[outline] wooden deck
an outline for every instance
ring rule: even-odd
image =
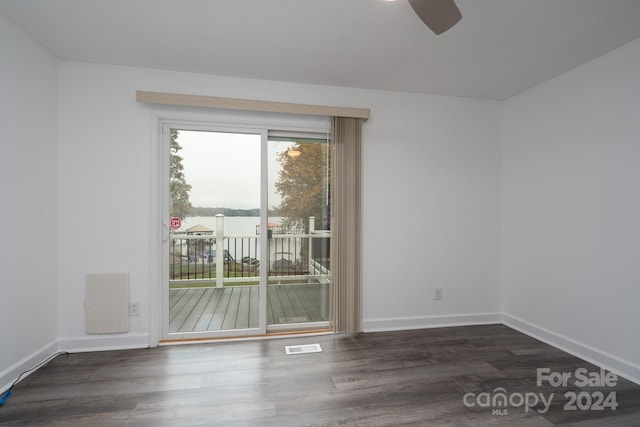
[[[226,286],[224,287],[170,289],[169,312],[169,333],[210,331],[253,328],[258,328],[259,286]],[[267,324],[278,324],[328,321],[328,298],[322,298],[322,292],[327,292],[326,285],[313,283],[303,284],[269,285],[267,307]]]

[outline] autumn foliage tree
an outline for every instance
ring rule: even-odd
[[[178,130],[171,128],[170,139],[171,137],[170,148],[170,179],[171,211],[169,215],[183,219],[188,215],[192,206],[189,200],[189,192],[191,189],[191,185],[187,184],[184,173],[184,168],[182,164],[183,158],[177,154],[182,148],[178,142]]]
[[[279,154],[277,159],[281,165],[281,169],[278,180],[275,185],[276,190],[282,197],[282,201],[277,209],[280,215],[285,218],[285,226],[302,230],[308,232],[308,219],[312,216],[316,218],[316,229],[329,229],[329,200],[330,176],[329,163],[330,148],[328,143],[308,143],[297,143],[290,149]],[[294,158],[287,154],[292,151],[297,151],[301,154]]]

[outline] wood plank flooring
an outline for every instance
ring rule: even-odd
[[[640,426],[640,386],[620,378],[615,387],[577,387],[572,380],[567,386],[553,387],[546,382],[537,387],[535,369],[546,367],[555,372],[572,372],[581,367],[596,373],[596,367],[502,325],[489,325],[347,335],[303,336],[255,341],[206,343],[139,350],[85,353],[60,356],[18,384],[13,390],[14,394],[0,409],[0,426],[33,425],[62,426],[347,426],[569,426]],[[541,403],[528,409],[512,404],[502,408],[502,415],[492,412],[493,407],[480,407],[478,397],[483,393],[494,395],[499,387],[509,396],[530,393],[555,394],[547,413]],[[565,410],[565,392],[607,393],[616,392],[617,410]],[[286,356],[284,345],[320,343],[324,352]],[[465,397],[476,406],[465,405]]]
[[[258,308],[259,290],[257,286],[228,286],[223,288],[187,288],[170,290],[169,305],[169,329],[170,333],[183,332],[195,332],[253,328],[258,328]],[[322,299],[322,293],[328,294],[324,284],[317,283],[269,285],[267,307],[267,324],[280,324],[328,321],[328,298]]]

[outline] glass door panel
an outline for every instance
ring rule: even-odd
[[[269,132],[268,144],[269,184],[269,205],[267,256],[268,261],[267,312],[267,324],[270,331],[330,328],[330,297],[331,287],[329,250],[331,235],[330,212],[330,169],[331,151],[326,135],[283,132]]]
[[[261,156],[262,134],[257,134],[179,129],[170,129],[169,194],[170,192],[168,255],[169,260],[168,309],[168,336],[173,339],[208,337],[222,334],[240,335],[258,332],[260,324],[259,300],[260,296],[259,282],[262,263],[259,234],[261,197]]]

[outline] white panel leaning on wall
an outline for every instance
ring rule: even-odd
[[[129,329],[129,273],[93,273],[86,275],[85,294],[85,329],[87,334],[127,333]]]

